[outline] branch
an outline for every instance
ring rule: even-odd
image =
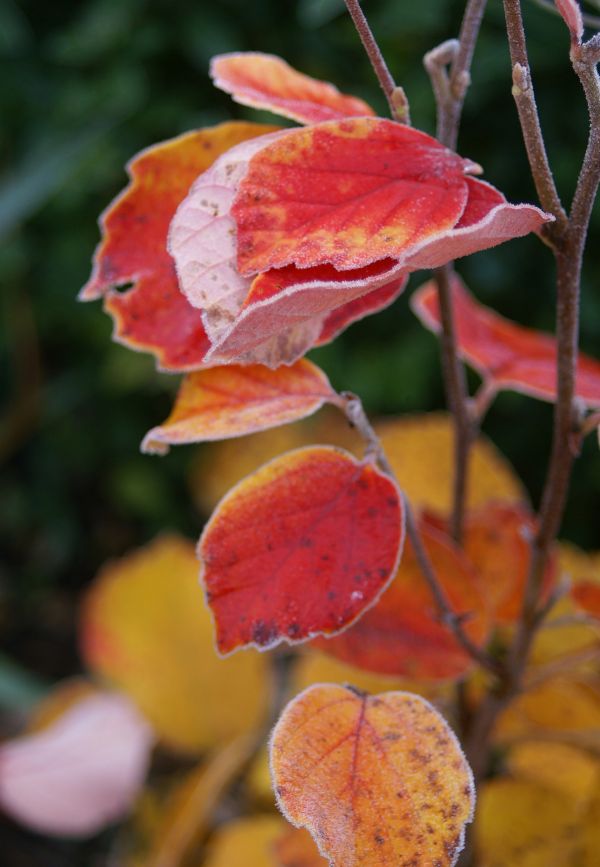
[[[504,7],[512,67],[513,81],[512,93],[515,100],[530,168],[540,203],[543,209],[556,217],[556,223],[547,227],[545,234],[553,240],[557,234],[566,231],[567,218],[558,194],[548,159],[542,133],[529,66],[525,35],[521,13],[520,0],[504,0]]]
[[[566,229],[561,230],[559,247],[555,252],[557,268],[557,397],[555,406],[552,448],[539,517],[539,529],[533,545],[530,568],[524,595],[523,609],[518,631],[509,656],[509,672],[513,682],[519,683],[540,618],[538,608],[541,585],[553,542],[559,530],[566,502],[572,467],[576,455],[581,426],[579,409],[575,397],[575,383],[578,355],[579,309],[580,284],[583,254],[592,208],[600,181],[600,81],[596,67],[598,60],[598,40],[594,37],[585,44],[572,39],[571,56],[573,67],[581,82],[587,100],[591,124],[590,133]],[[505,0],[507,8],[514,0]]]
[[[371,30],[367,20],[361,8],[359,0],[345,0],[346,6],[350,15],[389,105],[392,117],[399,122],[410,124],[410,119],[408,102],[404,89],[396,85]]]
[[[469,399],[465,370],[458,354],[456,327],[450,285],[452,267],[450,263],[435,272],[442,325],[441,347],[443,376],[447,403],[452,414],[454,425],[454,464],[455,468],[451,533],[457,543],[461,542],[466,498],[470,447],[476,435],[477,426],[469,410]],[[430,77],[437,107],[437,138],[448,147],[454,149],[456,145],[464,101],[470,81],[470,68],[487,0],[469,0],[466,6],[458,40],[448,40],[425,55],[424,63]]]
[[[440,621],[449,628],[456,640],[470,657],[486,670],[498,677],[502,671],[499,663],[473,642],[462,627],[467,615],[456,613],[435,571],[422,540],[409,502],[403,494],[407,537],[411,544],[423,575],[434,599],[440,615]],[[339,407],[344,410],[349,421],[361,436],[366,446],[366,454],[373,457],[383,471],[397,482],[397,479],[379,439],[366,414],[359,397],[349,392],[344,392],[339,396],[343,399]]]

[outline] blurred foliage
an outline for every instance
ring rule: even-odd
[[[157,374],[151,357],[136,355],[110,341],[111,323],[97,305],[76,305],[74,296],[89,274],[91,252],[98,240],[96,217],[126,182],[122,165],[140,148],[188,129],[232,118],[269,119],[268,115],[237,106],[211,86],[206,70],[212,54],[234,50],[258,50],[280,54],[297,68],[364,97],[383,113],[386,106],[340,0],[103,0],[0,0],[0,54],[3,82],[0,92],[0,277],[4,317],[0,335],[0,633],[5,651],[19,664],[50,680],[76,669],[75,630],[78,595],[101,563],[169,528],[197,537],[203,517],[194,511],[187,483],[196,448],[176,449],[164,460],[140,455],[138,445],[146,431],[167,416],[176,378]],[[313,354],[338,386],[359,392],[373,415],[439,408],[443,402],[437,345],[409,311],[404,296],[387,312],[356,325],[333,345]],[[500,0],[490,0],[465,111],[459,150],[485,166],[485,175],[514,201],[535,200],[510,92],[509,67]],[[584,100],[568,62],[568,39],[563,22],[532,3],[525,8],[535,82],[548,146],[560,190],[569,202],[588,129]],[[429,83],[420,61],[425,51],[456,33],[464,3],[459,0],[366,0],[364,5],[393,73],[409,94],[415,126],[434,132],[434,110]],[[459,266],[469,285],[483,301],[528,326],[553,328],[553,268],[550,254],[536,238],[527,238],[470,258]],[[536,502],[543,482],[551,422],[550,406],[508,393],[497,399],[484,428],[514,463]],[[591,436],[576,470],[564,535],[587,547],[599,547],[600,455]],[[583,287],[582,347],[598,356],[600,299],[593,282],[600,260],[600,215],[596,210]]]

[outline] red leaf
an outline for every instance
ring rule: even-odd
[[[584,30],[583,21],[580,7],[576,0],[556,0],[556,6],[560,14],[564,20],[571,34],[573,40],[580,43]]]
[[[296,71],[280,58],[266,54],[249,52],[220,55],[212,59],[210,72],[215,85],[233,96],[234,100],[242,104],[268,110],[303,123],[313,123],[353,116],[372,116],[375,112],[364,102],[358,98],[341,94],[333,85],[312,78]]]
[[[234,201],[232,213],[238,228],[238,268],[244,275],[293,264],[303,268],[329,263],[340,269],[356,269],[386,257],[401,258],[408,250],[452,228],[461,217],[469,194],[463,175],[475,167],[424,133],[384,119],[358,118],[326,123],[292,132],[267,146],[252,160]]]
[[[344,451],[322,446],[292,451],[274,460],[237,485],[220,503],[201,536],[199,549],[208,601],[216,620],[218,650],[224,654],[243,646],[272,647],[281,642],[295,643],[319,634],[334,634],[347,626],[376,601],[396,569],[403,541],[403,512],[400,495],[395,483],[369,463],[360,462]]]
[[[353,689],[331,684],[318,684],[307,689],[287,705],[271,737],[271,770],[280,808],[291,824],[308,829],[332,867],[453,867],[462,848],[465,824],[472,820],[475,795],[471,772],[457,739],[441,715],[424,698],[404,692],[388,692],[375,696],[357,693]]]
[[[501,316],[491,309],[478,303],[468,291],[458,276],[454,275],[451,285],[460,353],[493,388],[519,391],[534,397],[552,401],[556,398],[556,342],[553,337],[521,326]],[[600,407],[600,362],[582,355],[577,365],[576,396],[589,407]],[[412,309],[426,327],[438,334],[441,329],[437,290],[434,281],[429,281],[417,290],[411,300]]]
[[[455,640],[449,629],[440,622],[438,609],[422,574],[411,545],[407,542],[400,567],[391,584],[376,604],[358,622],[338,636],[330,639],[317,639],[314,643],[319,649],[349,664],[380,674],[435,680],[460,677],[473,666],[473,661]],[[420,529],[425,546],[437,575],[456,612],[471,615],[464,626],[472,641],[482,644],[489,630],[488,606],[478,577],[467,560],[446,535],[422,522]]]
[[[142,444],[142,452],[167,453],[169,445],[232,438],[285,424],[302,418],[316,411],[327,401],[336,402],[337,395],[320,369],[307,360],[300,360],[293,366],[272,371],[260,365],[242,367],[235,365],[204,370],[193,373],[184,378],[172,413],[162,425],[149,431]]]
[[[168,227],[178,205],[185,196],[192,181],[209,167],[218,156],[239,142],[273,131],[273,127],[253,124],[231,122],[210,129],[191,132],[143,151],[131,161],[127,168],[132,181],[102,215],[101,224],[104,237],[95,254],[93,273],[80,295],[81,300],[93,300],[104,296],[106,309],[115,320],[115,339],[134,349],[153,352],[162,368],[169,370],[191,370],[201,365],[209,345],[200,316],[180,292],[173,263],[166,247]],[[133,282],[133,287],[121,293],[115,288]]]

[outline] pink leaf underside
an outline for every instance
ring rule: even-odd
[[[18,821],[37,832],[66,836],[86,836],[97,832],[126,813],[142,785],[146,774],[153,738],[150,728],[126,697],[116,694],[100,694],[83,699],[45,730],[4,743],[0,749],[0,807]]]
[[[253,281],[240,275],[237,269],[235,225],[229,211],[240,176],[246,172],[250,156],[275,139],[288,133],[276,133],[235,146],[196,181],[174,217],[169,234],[169,249],[175,260],[180,286],[189,303],[202,310],[202,321],[213,346],[205,358],[208,365],[236,361],[276,366],[283,362],[292,364],[314,345],[328,342],[351,323],[388,305],[404,289],[406,278],[392,259],[355,271],[338,272],[329,265],[311,269],[288,268],[270,272]],[[271,298],[266,298],[263,311],[260,305],[264,295],[278,293],[279,304],[271,311]],[[360,301],[368,292],[373,296]]]
[[[468,291],[459,277],[455,275],[452,287],[460,353],[480,374],[483,378],[498,389],[516,390],[537,398],[554,401],[556,393],[556,342],[553,337],[521,326],[501,316],[491,309],[478,303]],[[579,359],[576,383],[576,396],[589,407],[600,407],[600,361],[581,355]],[[425,326],[436,333],[440,332],[440,320],[436,286],[430,281],[416,291],[411,301],[412,309]]]
[[[580,7],[576,0],[556,0],[556,6],[559,12],[566,24],[571,34],[572,38],[580,42],[584,31],[583,21]]]
[[[244,105],[267,110],[302,123],[314,123],[354,116],[372,116],[374,112],[369,105],[359,98],[342,94],[333,85],[310,77],[295,70],[279,57],[266,54],[249,52],[219,55],[211,61],[210,73],[216,87],[232,95],[234,100]]]

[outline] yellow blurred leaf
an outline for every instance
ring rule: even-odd
[[[588,803],[596,790],[600,781],[600,764],[598,760],[581,750],[567,744],[529,741],[517,744],[511,749],[507,763],[508,768],[512,775],[542,786],[568,798],[572,804],[583,807]]]
[[[523,739],[531,739],[536,736],[581,746],[600,753],[600,690],[593,684],[561,677],[555,677],[545,681],[516,698],[499,719],[496,731],[497,739],[503,743]]]
[[[267,658],[253,652],[240,654],[225,660],[217,656],[213,642],[213,625],[198,582],[199,567],[192,543],[177,536],[165,536],[102,569],[88,593],[82,610],[81,633],[83,654],[90,668],[132,696],[160,736],[171,747],[195,753],[230,740],[238,734],[256,729],[264,717],[269,697],[270,684]]]
[[[343,447],[357,455],[362,455],[361,439],[350,427],[342,414],[335,409],[325,408],[314,417],[297,423],[247,436],[237,440],[228,440],[204,446],[192,478],[193,494],[200,511],[209,514],[219,500],[239,481],[269,461],[287,451],[312,444],[331,444]]]
[[[475,844],[478,867],[576,867],[572,860],[581,834],[578,824],[580,816],[579,806],[564,795],[527,781],[507,778],[493,780],[483,785],[478,796],[477,815],[475,826]]]
[[[414,692],[437,702],[452,693],[453,684],[419,681],[374,674],[346,664],[318,651],[307,650],[300,653],[291,673],[290,690],[294,695],[315,684],[323,683],[350,684],[363,692],[374,694],[395,690]]]
[[[253,800],[262,807],[275,809],[275,797],[272,789],[270,773],[269,758],[267,745],[265,744],[257,753],[250,767],[245,780],[246,786],[248,793]]]
[[[278,867],[278,862],[274,859],[273,848],[276,841],[281,835],[286,826],[284,820],[275,815],[260,815],[231,822],[220,828],[212,839],[206,859],[202,863],[202,867]],[[199,861],[196,867],[200,867]]]
[[[400,485],[410,501],[416,506],[426,507],[445,515],[451,512],[453,469],[453,428],[451,418],[443,413],[427,413],[382,421],[375,426]],[[528,497],[522,484],[506,459],[487,438],[480,436],[472,447],[467,506],[472,509],[493,500],[527,501]]]

